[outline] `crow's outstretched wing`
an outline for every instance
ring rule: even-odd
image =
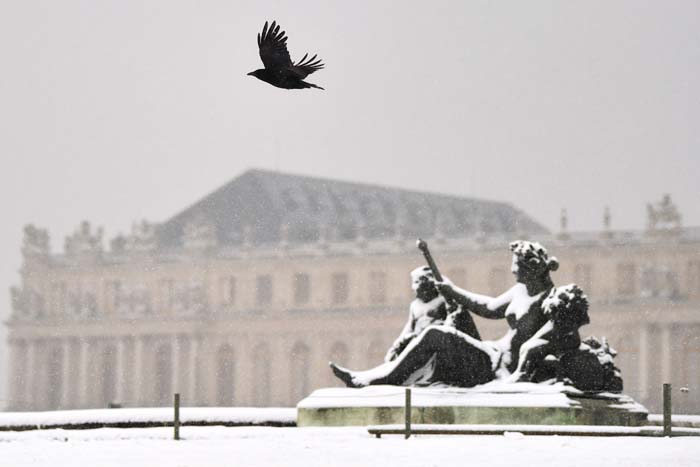
[[[307,60],[308,54],[305,54],[303,58],[289,69],[301,79],[303,79],[310,74],[320,69],[324,68],[324,64],[321,61],[321,59],[317,59],[317,54]]]
[[[262,31],[257,37],[260,57],[266,69],[271,70],[278,70],[288,68],[292,66],[292,62],[286,44],[287,38],[284,31],[280,31],[280,27],[275,21],[268,27],[268,22],[266,21]]]

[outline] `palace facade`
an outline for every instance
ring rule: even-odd
[[[129,235],[119,235],[104,246],[103,232],[85,222],[66,240],[63,252],[52,253],[47,231],[26,226],[20,284],[12,290],[13,311],[7,323],[10,370],[8,374],[9,410],[168,405],[178,391],[185,405],[292,406],[316,388],[337,384],[328,367],[329,359],[349,368],[364,369],[378,364],[404,324],[412,296],[408,272],[425,262],[415,246],[416,236],[426,238],[443,273],[461,287],[485,294],[499,294],[511,286],[509,241],[520,238],[540,241],[562,264],[552,277],[559,286],[576,281],[589,295],[591,324],[581,330],[582,335],[606,336],[618,355],[627,393],[654,411],[660,410],[661,384],[666,381],[689,392],[674,391],[674,411],[700,414],[700,228],[684,228],[669,197],[649,208],[649,227],[641,231],[612,231],[608,213],[599,232],[569,233],[563,217],[561,232],[552,233],[518,209],[508,204],[254,170],[243,174],[164,223],[136,223]],[[506,332],[506,322],[476,319],[483,338],[498,338]]]

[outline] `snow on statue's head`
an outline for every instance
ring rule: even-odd
[[[417,291],[421,284],[427,281],[427,282],[435,283],[435,278],[433,273],[430,267],[426,266],[422,266],[415,269],[411,272],[412,290]]]
[[[412,288],[416,295],[417,299],[426,303],[436,298],[440,294],[435,284],[435,277],[433,271],[428,266],[424,266],[415,269],[411,272]]]
[[[559,265],[557,258],[553,256],[549,257],[547,251],[542,245],[537,242],[519,240],[510,243],[510,249],[513,253],[513,257],[511,269],[512,273],[518,275],[522,268],[538,273],[546,273],[557,270]]]
[[[569,284],[569,285],[553,288],[542,304],[542,309],[545,315],[556,324],[569,328],[577,328],[590,322],[588,314],[589,303],[587,297],[583,292],[582,289],[575,284]]]

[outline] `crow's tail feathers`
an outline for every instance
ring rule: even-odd
[[[314,88],[322,90],[326,90],[324,88],[319,86],[312,83],[304,82],[306,81],[301,81],[302,84],[303,82],[304,88]]]

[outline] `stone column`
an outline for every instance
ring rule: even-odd
[[[640,400],[645,400],[649,395],[649,326],[643,322],[640,328],[638,351],[638,366],[637,370],[639,375],[638,382],[639,396]]]
[[[198,374],[197,367],[198,363],[199,341],[198,336],[189,336],[188,369],[188,391],[187,400],[194,404],[200,404],[198,392],[198,380],[197,382]]]
[[[62,341],[63,360],[62,363],[62,381],[61,408],[63,409],[70,408],[72,403],[71,398],[71,391],[75,391],[74,383],[75,379],[71,377],[71,362],[75,367],[74,359],[71,358],[71,342],[70,337]]]
[[[125,352],[125,345],[124,340],[121,336],[117,338],[116,357],[116,372],[115,370],[116,380],[115,397],[117,402],[123,404],[124,402],[124,393],[126,377]]]
[[[79,367],[79,374],[78,379],[79,383],[78,398],[78,403],[75,405],[79,408],[90,408],[89,393],[90,375],[88,374],[89,344],[87,338],[80,338]]]
[[[11,411],[14,409],[18,408],[18,396],[20,393],[19,384],[20,380],[18,376],[19,365],[15,362],[20,358],[20,346],[12,339],[8,338],[6,346],[8,353],[7,363],[9,365],[6,382],[7,399],[5,407]]]
[[[8,407],[10,410],[21,409],[27,405],[27,392],[26,377],[28,368],[27,365],[27,350],[25,341],[18,341],[13,339],[9,341],[9,357],[8,361],[10,368],[8,383],[9,400]]]
[[[36,342],[32,340],[27,340],[26,343],[27,348],[26,359],[26,364],[23,371],[25,378],[25,390],[23,408],[30,409],[36,410],[37,406],[36,401],[37,391],[35,387],[38,368],[37,369],[36,346]]]
[[[132,397],[134,406],[140,406],[143,396],[141,390],[143,386],[141,379],[142,379],[142,363],[143,341],[142,337],[138,336],[134,336],[134,359],[132,379]]]

